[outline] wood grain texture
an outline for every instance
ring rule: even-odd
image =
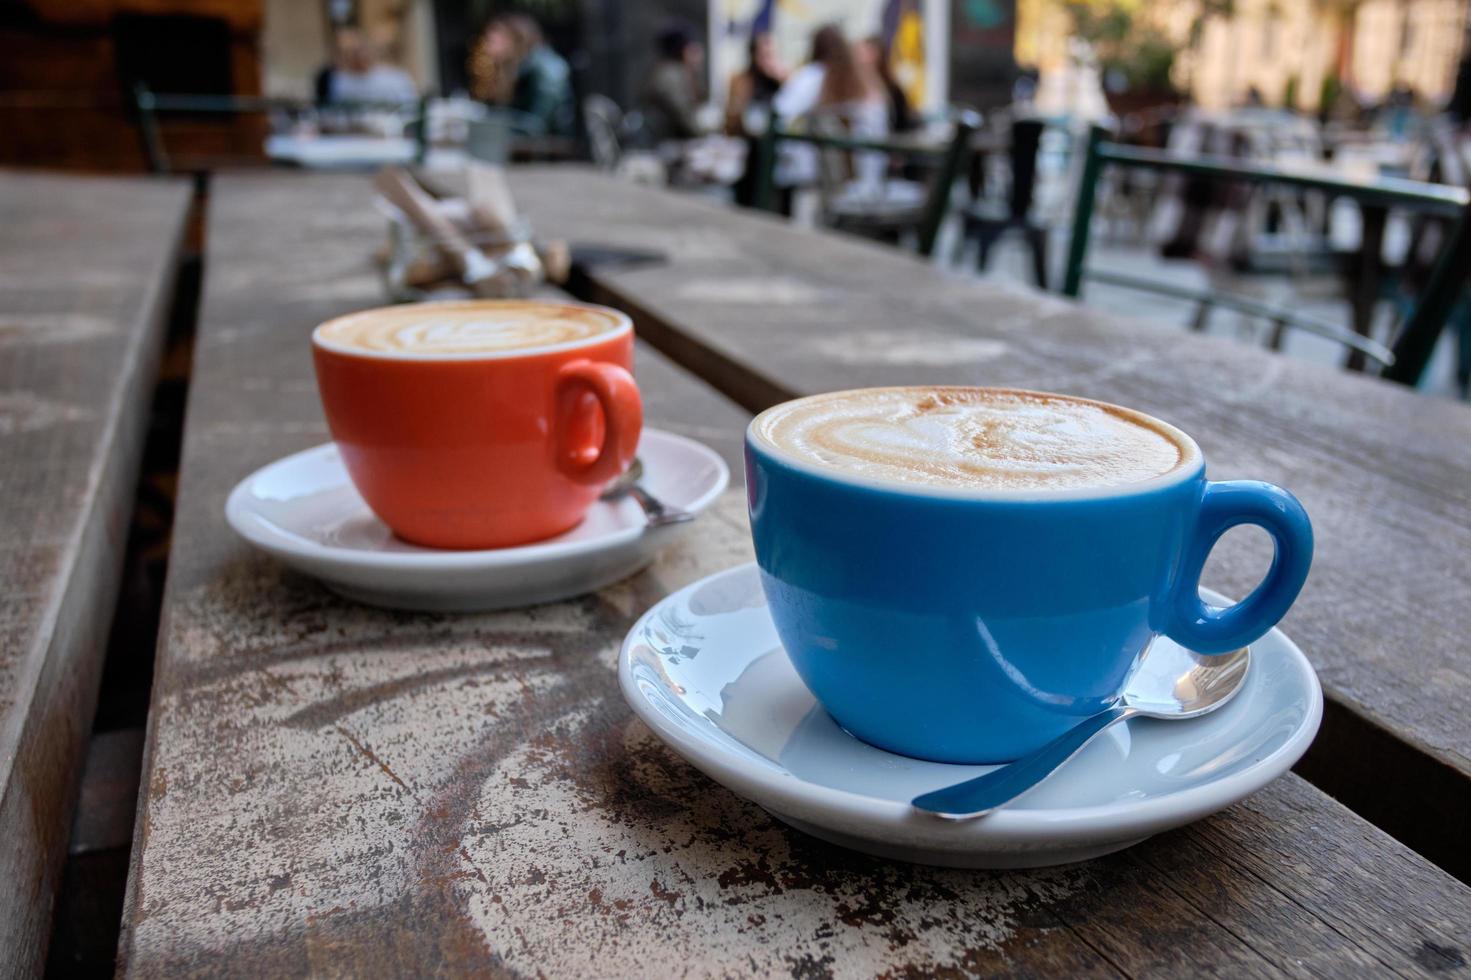
[[[1079,976],[1178,975],[1182,970],[1256,976],[1457,972],[1471,943],[1471,892],[1294,777],[1218,817],[1093,864],[1027,873],[990,874],[915,867],[867,858],[804,837],[706,779],[657,741],[622,702],[613,668],[620,640],[642,610],[674,588],[750,558],[743,494],[734,489],[644,573],[589,597],[519,611],[450,617],[385,612],[348,604],[235,541],[220,515],[229,487],[258,465],[326,438],[311,378],[306,335],[321,318],[377,301],[367,257],[378,232],[362,177],[223,178],[212,195],[207,278],[129,899],[125,915],[121,973],[132,976],[470,975],[515,976],[949,976],[1009,973]],[[734,460],[746,415],[657,356],[639,351],[651,422],[701,436]]]
[[[39,971],[45,950],[118,579],[149,405],[189,200],[188,187],[175,183],[67,178],[0,172],[0,424],[0,738],[0,876],[10,891],[0,903],[0,976]]]
[[[1394,787],[1403,826],[1432,826],[1461,853],[1457,873],[1471,878],[1471,859],[1462,844],[1464,812],[1441,802],[1466,798],[1471,778],[1471,561],[1471,407],[1265,352],[1252,346],[1115,318],[1041,294],[945,273],[893,250],[851,238],[802,231],[766,216],[614,181],[577,168],[528,168],[515,172],[515,189],[542,234],[597,244],[663,252],[669,261],[639,268],[591,270],[585,280],[594,294],[637,315],[642,335],[752,410],[801,394],[872,385],[924,383],[993,384],[1067,392],[1131,405],[1179,425],[1200,441],[1215,479],[1254,478],[1278,483],[1298,494],[1314,521],[1317,545],[1311,579],[1282,626],[1307,651],[1331,698],[1353,715],[1436,761],[1458,781]],[[1206,584],[1234,596],[1247,593],[1267,566],[1266,540],[1241,533],[1227,536],[1207,569]],[[1326,757],[1320,770],[1355,761]]]

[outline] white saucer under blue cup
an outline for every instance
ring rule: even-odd
[[[1187,723],[1133,719],[1101,736],[1035,790],[1001,810],[972,821],[946,821],[912,809],[912,797],[987,772],[990,766],[932,762],[884,751],[845,733],[817,703],[795,671],[776,632],[755,564],[713,575],[662,600],[641,618],[625,640],[619,660],[620,687],[635,712],[666,743],[707,775],[804,832],[862,852],[919,863],[974,868],[1038,867],[1094,858],[1224,809],[1285,773],[1307,749],[1319,725],[1323,706],[1317,678],[1300,650],[1276,628],[1252,644],[1252,666],[1239,694],[1218,711]],[[1203,589],[1204,600],[1224,607],[1228,600]]]

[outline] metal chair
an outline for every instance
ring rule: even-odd
[[[1107,141],[1101,128],[1090,131],[1081,173],[1062,294],[1079,298],[1084,279],[1195,301],[1204,309],[1218,305],[1272,321],[1276,340],[1287,330],[1301,330],[1334,340],[1348,349],[1350,368],[1368,358],[1382,366],[1381,376],[1404,384],[1415,385],[1471,270],[1471,194],[1462,188],[1390,178],[1361,182],[1261,166],[1246,166],[1233,159],[1206,156],[1183,158],[1157,151],[1120,146]],[[1203,291],[1117,272],[1090,269],[1085,266],[1097,186],[1105,166],[1145,169],[1249,186],[1276,186],[1321,192],[1328,196],[1350,198],[1363,206],[1396,207],[1452,219],[1453,225],[1429,278],[1390,347],[1336,323],[1298,313],[1286,307],[1216,292]]]
[[[922,222],[927,188],[922,182],[894,178],[888,175],[889,156],[881,152],[844,145],[844,141],[862,140],[860,124],[845,107],[827,107],[814,111],[810,119],[810,130],[817,135],[832,138],[834,142],[817,147],[818,190],[821,221],[829,227],[885,241],[896,242]]]
[[[1034,279],[1039,289],[1048,289],[1047,227],[1031,217],[1035,186],[1037,158],[1045,125],[1040,119],[1018,119],[1011,124],[1009,154],[1011,180],[1005,212],[998,213],[981,202],[973,203],[964,211],[964,240],[977,243],[977,269],[987,268],[991,249],[997,241],[1009,232],[1019,232],[1024,238],[1032,254]]]
[[[756,185],[753,196],[754,206],[764,210],[773,210],[776,146],[779,141],[788,140],[812,144],[820,150],[836,150],[843,154],[874,153],[928,162],[934,165],[934,174],[927,187],[921,208],[907,210],[905,230],[913,232],[917,253],[928,258],[932,253],[950,206],[954,183],[969,154],[971,138],[981,121],[976,113],[965,112],[957,115],[951,140],[943,146],[926,146],[887,140],[870,140],[843,134],[793,131],[771,126],[757,141],[751,165],[755,167]],[[848,230],[863,230],[850,224]],[[886,228],[885,238],[893,233]]]

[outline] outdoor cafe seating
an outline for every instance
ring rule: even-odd
[[[1463,976],[1471,972],[1471,561],[1471,187],[1454,57],[1422,41],[1444,12],[1419,0],[1340,11],[1342,55],[1225,40],[1329,31],[1316,6],[1213,10],[1191,29],[1180,7],[997,12],[940,4],[684,4],[686,24],[644,4],[91,4],[23,0],[0,33],[0,377],[0,871],[0,977],[408,976],[685,977]],[[656,95],[723,122],[653,141],[643,112]],[[331,71],[374,94],[411,84],[416,97],[333,99]],[[771,106],[802,71],[812,107],[785,117]]]

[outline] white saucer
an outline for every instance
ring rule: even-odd
[[[292,455],[258,470],[235,487],[226,503],[226,520],[248,542],[351,599],[392,608],[438,611],[483,611],[551,601],[596,590],[644,568],[679,526],[649,528],[638,504],[631,499],[594,503],[581,524],[558,537],[516,548],[472,551],[436,550],[399,541],[371,511],[351,483],[335,445],[327,444]],[[727,487],[729,472],[723,460],[707,446],[671,433],[645,427],[638,450],[645,471],[642,483],[649,492],[670,505],[699,513]]]
[[[755,566],[750,563],[704,579],[664,599],[642,617],[624,642],[619,661],[620,687],[635,712],[670,746],[709,776],[800,830],[834,843],[876,855],[927,864],[981,868],[1037,867],[1083,860],[1120,850],[1163,830],[1183,825],[1237,802],[1286,772],[1308,747],[1319,726],[1323,703],[1317,678],[1301,651],[1277,629],[1254,644],[1251,670],[1238,697],[1207,717],[1190,721],[1131,720],[1103,735],[1037,789],[1005,809],[971,822],[951,822],[912,810],[907,801],[924,792],[983,773],[993,767],[952,765],[915,760],[872,747],[843,732],[815,702],[792,668],[773,627]],[[1202,589],[1205,600],[1226,605],[1226,599]]]

